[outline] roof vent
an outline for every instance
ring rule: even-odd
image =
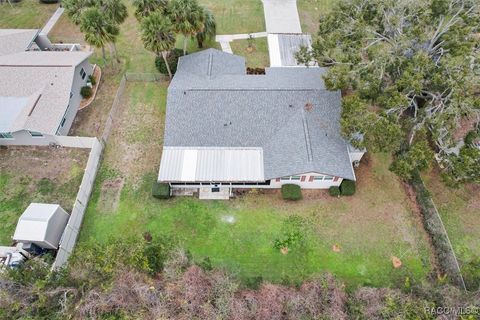
[[[305,107],[304,107],[307,112],[311,112],[313,109],[313,104],[311,102],[307,102],[305,105]]]
[[[289,104],[289,108],[293,108],[293,105],[291,104]]]

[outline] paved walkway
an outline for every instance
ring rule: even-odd
[[[296,0],[262,0],[264,8],[265,19],[266,25],[266,29],[269,34],[272,33],[278,34],[283,33],[294,34],[298,34],[302,33],[300,21],[298,13]]]
[[[64,8],[59,7],[52,16],[46,24],[41,31],[41,33],[46,34],[48,34],[52,29],[59,19],[63,13],[64,12]]]
[[[227,52],[228,53],[233,54],[232,47],[231,49],[230,42],[228,41],[220,41],[221,48],[223,52]]]
[[[215,39],[216,41],[220,43],[222,50],[222,51],[233,54],[230,44],[231,41],[238,40],[249,39],[250,37],[255,38],[267,37],[267,32],[259,32],[255,33],[245,34],[221,35],[217,35]]]

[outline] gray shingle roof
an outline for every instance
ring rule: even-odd
[[[16,112],[16,117],[10,117],[8,123],[4,123],[4,129],[8,126],[7,132],[14,132],[22,129],[40,132],[46,134],[55,134],[69,104],[71,90],[74,78],[75,66],[89,57],[92,53],[86,52],[42,52],[32,51],[4,56],[0,56],[0,101],[8,101],[10,97],[25,98],[29,99],[23,106],[17,105],[17,108],[22,108],[21,112]],[[2,108],[0,114],[9,112],[6,108]]]
[[[355,180],[346,142],[341,138],[339,122],[341,109],[341,93],[326,91],[321,77],[325,70],[320,68],[268,68],[266,75],[246,75],[237,71],[244,67],[244,60],[232,55],[222,53],[222,58],[210,67],[217,72],[209,76],[200,74],[196,71],[193,77],[189,72],[193,61],[201,65],[212,56],[218,56],[217,50],[208,50],[201,53],[187,56],[181,59],[175,76],[168,90],[165,138],[164,145],[182,147],[263,147],[265,179],[269,179],[308,172],[316,172]],[[222,69],[222,63],[229,68]]]
[[[36,29],[0,29],[0,56],[25,51],[35,38],[40,31]]]

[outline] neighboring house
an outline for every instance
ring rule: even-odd
[[[5,55],[27,51],[78,51],[81,47],[77,44],[53,44],[46,35],[42,33],[39,29],[0,29],[0,56]]]
[[[78,110],[81,100],[80,89],[87,84],[88,78],[93,72],[93,66],[87,61],[92,52],[75,51],[76,45],[52,45],[46,36],[39,34],[38,30],[9,30],[0,30],[0,145],[47,145],[55,142],[55,135],[67,135]]]
[[[244,58],[211,49],[180,58],[177,71],[168,89],[165,136],[158,181],[171,184],[171,188],[186,191],[199,191],[202,198],[228,197],[233,188],[280,188],[282,184],[293,183],[307,189],[322,189],[340,185],[343,179],[356,180],[353,163],[360,160],[364,152],[352,148],[340,135],[341,93],[326,90],[322,78],[325,68],[266,68],[266,75],[247,75]]]

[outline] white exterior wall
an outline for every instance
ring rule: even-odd
[[[34,41],[37,45],[42,51],[48,49],[52,48],[53,45],[47,36],[48,35],[43,34],[39,34]]]
[[[244,188],[273,189],[279,189],[284,184],[294,184],[298,185],[303,189],[327,189],[333,186],[339,186],[344,179],[339,177],[334,177],[330,180],[315,180],[314,177],[326,176],[318,173],[304,173],[306,174],[295,175],[301,178],[298,180],[283,180],[280,178],[276,179],[272,179],[270,185],[238,185],[218,184],[218,188],[225,188],[240,189]],[[206,188],[214,188],[216,185],[190,185],[186,184],[184,185],[173,185],[172,188],[187,189],[193,189]]]
[[[57,135],[68,135],[68,133],[74,120],[81,102],[82,98],[80,91],[83,86],[85,86],[88,80],[88,76],[93,73],[93,66],[86,60],[78,65],[75,69],[73,83],[71,91],[73,94],[68,107],[64,116],[66,120],[63,126],[58,128]],[[86,73],[85,79],[82,79],[80,72],[83,67]]]
[[[279,182],[278,179],[272,179],[271,183],[269,187],[272,188],[281,188],[282,185],[287,184],[294,184],[298,185],[303,189],[327,189],[333,186],[339,186],[343,180],[343,178],[337,177],[332,177],[332,180],[315,180],[314,177],[319,177],[326,176],[318,173],[306,173],[295,176],[300,176],[300,180],[282,180],[281,177]]]
[[[51,143],[55,142],[55,137],[51,135],[45,135],[42,137],[32,137],[27,130],[23,130],[12,133],[13,139],[0,139],[0,145],[24,145],[41,146],[48,145]]]
[[[362,152],[358,151],[360,152],[349,152],[350,160],[351,158],[352,163],[356,161],[360,161],[365,153],[366,152]]]

